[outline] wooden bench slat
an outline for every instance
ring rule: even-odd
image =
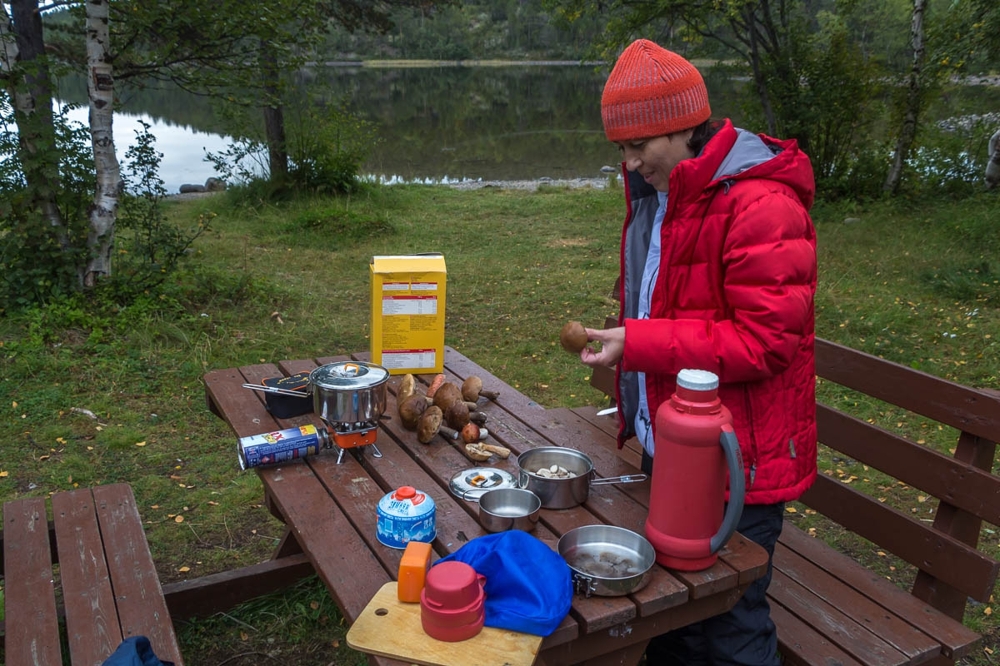
[[[7,666],[62,665],[48,527],[44,497],[10,501],[4,505],[4,521],[5,621],[6,625],[5,656]]]
[[[913,487],[939,498],[947,498],[948,503],[994,524],[1000,524],[1000,504],[988,499],[1000,496],[1000,479],[981,469],[877,427],[825,405],[817,403],[817,423],[821,442],[857,461],[875,468]]]
[[[969,546],[859,492],[820,473],[814,484],[801,498],[802,502],[841,524],[850,525],[852,531],[892,552],[902,559],[982,602],[988,601],[1000,568],[1000,563]],[[862,515],[866,518],[862,523],[855,519]]]
[[[981,639],[978,634],[876,574],[845,555],[832,549],[820,539],[811,537],[786,521],[779,542],[784,547],[804,557],[820,568],[856,590],[863,592],[866,596],[885,608],[891,609],[921,631],[931,636],[944,647],[945,656],[962,657]]]
[[[940,653],[940,645],[936,640],[902,620],[889,609],[884,608],[853,588],[845,585],[835,577],[802,556],[779,543],[776,547],[773,566],[790,579],[806,587],[818,597],[836,607],[850,609],[852,621],[860,624],[907,656],[916,663]]]
[[[866,665],[875,666],[901,666],[910,663],[908,657],[855,621],[841,610],[818,597],[809,589],[789,578],[780,569],[774,569],[768,593],[772,606],[779,605],[808,625],[816,629],[831,642]]]
[[[174,630],[130,486],[123,483],[92,488],[113,590],[115,595],[122,635],[126,638],[137,635],[145,635],[150,641],[153,650],[161,660],[174,662],[178,666],[183,664]]]
[[[968,387],[822,339],[817,338],[815,343],[816,373],[825,379],[942,423],[987,439],[995,438],[1000,429],[1000,394]]]
[[[123,639],[95,507],[94,498],[89,488],[54,494],[52,498],[53,520],[57,536],[58,555],[66,617],[66,626],[71,659],[77,664],[99,664],[112,654]]]
[[[784,666],[807,666],[818,663],[839,666],[862,666],[862,664],[825,638],[778,603],[770,603],[771,616],[776,625],[779,643],[779,652]]]

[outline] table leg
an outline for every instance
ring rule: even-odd
[[[271,557],[273,561],[281,558],[299,554],[304,552],[301,546],[295,537],[290,528],[286,526],[283,534]]]

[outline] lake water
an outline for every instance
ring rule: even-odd
[[[300,93],[334,104],[341,102],[354,114],[375,124],[381,141],[362,170],[370,176],[387,182],[593,178],[601,176],[601,167],[619,164],[618,151],[604,138],[598,104],[607,72],[592,65],[543,64],[539,65],[389,67],[349,66],[317,66],[296,75]],[[163,153],[160,174],[169,192],[176,192],[182,183],[202,183],[216,172],[204,158],[206,150],[218,153],[229,141],[218,133],[222,125],[209,101],[181,91],[149,89],[124,93],[115,117],[115,137],[120,156],[134,140],[139,118],[152,125],[158,151]],[[1000,104],[996,87],[966,86],[947,91],[935,104],[932,117],[942,118],[979,109],[995,110]],[[741,122],[740,95],[745,83],[704,70],[714,115]],[[78,104],[87,102],[82,80],[60,82],[59,97]],[[307,123],[297,118],[299,103],[286,108],[286,123],[291,137]],[[86,107],[73,112],[73,117],[87,124]]]
[[[588,178],[601,177],[601,167],[619,164],[618,151],[606,140],[601,125],[599,102],[606,72],[589,65],[546,65],[530,66],[447,66],[388,68],[352,66],[325,66],[305,70],[297,78],[301,91],[334,103],[341,99],[352,113],[377,125],[380,142],[364,167],[364,173],[387,182]],[[159,173],[169,192],[176,192],[182,183],[201,183],[215,175],[213,165],[204,159],[205,151],[219,152],[229,141],[215,131],[221,125],[207,100],[179,91],[145,90],[125,95],[114,117],[114,135],[120,158],[132,142],[140,119],[151,124],[157,150],[163,154]],[[716,85],[707,77],[714,105],[721,109],[734,97],[740,84],[722,81]],[[60,97],[80,105],[87,100],[81,83],[60,83]],[[298,130],[294,108],[286,112],[289,133]],[[69,117],[87,124],[86,107],[74,110]]]

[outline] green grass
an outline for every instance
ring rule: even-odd
[[[372,255],[441,251],[448,264],[447,342],[546,407],[596,405],[602,396],[588,385],[589,371],[559,348],[558,331],[570,318],[598,327],[617,306],[608,296],[616,275],[620,227],[624,214],[620,191],[544,188],[537,192],[492,189],[461,191],[445,187],[401,186],[368,189],[349,198],[248,205],[225,196],[170,204],[171,219],[192,226],[203,212],[217,215],[165,292],[126,309],[99,303],[66,303],[0,320],[0,419],[5,437],[0,452],[0,500],[101,483],[128,481],[133,487],[163,583],[255,563],[268,557],[282,530],[267,512],[256,475],[238,470],[232,433],[205,406],[201,377],[208,369],[346,353],[368,348],[369,286],[368,263]],[[819,237],[820,279],[817,304],[818,335],[967,385],[996,388],[1000,372],[1000,237],[996,224],[997,196],[982,195],[959,201],[936,200],[819,206],[814,212]],[[312,580],[218,616],[178,626],[183,650],[191,664],[356,664],[364,661],[344,645],[344,627],[321,583]],[[916,435],[934,429],[921,420],[821,385],[821,395],[868,419]],[[871,566],[905,583],[906,568],[801,510],[795,518]],[[824,453],[819,464],[824,473],[857,475],[856,482],[877,490],[880,478]],[[968,624],[991,634],[986,647],[998,650],[997,623],[983,611],[988,606],[970,606]],[[943,450],[954,446],[955,433],[931,432],[925,439]],[[893,500],[923,510],[906,492]],[[992,532],[984,532],[988,550],[999,556]],[[989,663],[985,652],[967,663]]]

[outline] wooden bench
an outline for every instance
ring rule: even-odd
[[[822,394],[835,394],[838,407],[817,402],[820,461],[819,478],[800,500],[808,509],[788,514],[774,557],[774,573],[768,594],[778,631],[779,649],[785,664],[949,664],[969,653],[981,637],[962,623],[968,600],[990,602],[1000,567],[996,560],[977,549],[982,521],[1000,525],[1000,479],[991,472],[1000,435],[1000,393],[967,387],[821,339],[816,341],[816,374],[824,383]],[[876,572],[828,545],[821,537],[835,523],[860,538],[856,545],[876,561],[890,553],[911,566],[913,577],[909,592],[885,578],[890,571]],[[952,456],[943,453],[907,437],[900,426],[921,420],[932,429],[958,433]],[[881,427],[848,413],[857,401],[874,399],[893,427]],[[614,374],[610,370],[593,372],[591,384],[614,399]],[[793,523],[818,517],[803,515],[815,511],[824,517],[819,527],[805,533]],[[876,495],[862,493],[855,482],[862,478],[875,481]],[[640,452],[633,445],[619,454],[636,465]],[[895,507],[889,499],[899,490],[908,498]],[[908,574],[899,569],[891,574],[897,582]]]
[[[45,498],[25,498],[3,504],[4,531],[0,537],[3,551],[4,645],[7,666],[62,664],[65,644],[72,665],[97,666],[113,653],[124,638],[142,634],[148,638],[156,655],[163,661],[183,666],[178,644],[130,486],[122,483],[57,493],[51,497],[52,521],[48,523]]]

